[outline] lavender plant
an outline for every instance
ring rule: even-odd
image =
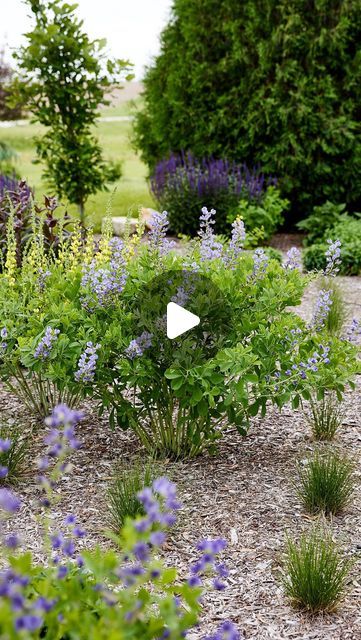
[[[160,550],[166,539],[168,530],[176,522],[176,513],[180,508],[175,486],[164,477],[156,479],[151,485],[138,492],[138,498],[143,506],[144,514],[134,521],[128,520],[119,535],[112,537],[119,550],[105,551],[99,548],[79,553],[78,540],[87,537],[75,515],[69,514],[60,528],[50,526],[52,512],[59,499],[56,489],[59,480],[67,469],[69,454],[81,446],[76,437],[76,426],[82,415],[63,405],[55,408],[47,423],[49,431],[45,439],[47,447],[46,453],[38,462],[41,475],[39,479],[42,495],[40,503],[45,565],[36,565],[28,552],[22,550],[20,536],[15,532],[2,535],[3,562],[7,563],[0,575],[0,624],[3,637],[20,638],[90,637],[100,640],[121,636],[142,640],[179,639],[198,623],[201,596],[211,579],[215,590],[224,590],[228,571],[218,558],[226,544],[224,540],[205,540],[199,544],[200,560],[191,567],[189,579],[178,580],[176,569],[165,568],[159,558]],[[21,510],[22,503],[10,490],[0,489],[0,507],[3,519]],[[215,638],[231,637],[236,640],[240,637],[234,625],[228,622],[223,624]]]
[[[197,159],[190,152],[179,154],[173,154],[158,163],[150,179],[151,189],[154,196],[161,208],[170,212],[170,229],[177,234],[183,233],[193,236],[198,232],[198,224],[199,212],[206,203],[212,203],[218,212],[216,233],[228,232],[227,216],[231,211],[236,218],[239,201],[244,198],[248,201],[257,202],[261,201],[268,186],[276,182],[274,178],[265,176],[258,168],[250,169],[245,165],[241,165],[222,159],[207,158]]]

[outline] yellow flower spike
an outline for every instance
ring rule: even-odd
[[[94,255],[94,234],[93,227],[90,227],[88,230],[86,239],[86,243],[84,255],[84,264],[89,265],[93,259]]]
[[[69,252],[69,265],[68,267],[70,272],[75,270],[78,266],[81,261],[82,255],[82,245],[83,247],[81,232],[80,224],[77,223],[71,237]]]
[[[14,286],[16,282],[16,278],[15,277],[17,269],[16,250],[16,242],[14,230],[14,211],[11,206],[11,209],[7,224],[6,234],[7,236],[7,248],[5,266],[5,273],[7,277],[10,286]]]

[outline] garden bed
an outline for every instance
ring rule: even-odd
[[[177,528],[170,536],[166,548],[167,562],[178,567],[183,575],[196,555],[194,544],[202,537],[224,536],[228,542],[224,557],[230,569],[229,586],[223,593],[214,592],[207,596],[202,632],[215,628],[220,621],[229,619],[235,622],[246,638],[261,640],[301,639],[356,640],[361,637],[360,603],[361,599],[360,559],[351,573],[348,595],[336,613],[323,616],[311,617],[294,611],[285,600],[279,578],[280,562],[287,532],[296,536],[315,519],[306,515],[292,489],[295,463],[312,449],[313,445],[307,425],[301,411],[285,409],[280,413],[271,409],[266,419],[254,418],[248,437],[242,438],[231,428],[219,445],[219,454],[215,457],[204,455],[191,462],[165,463],[166,472],[178,485],[183,506]],[[73,457],[73,469],[59,484],[63,499],[56,508],[55,517],[61,522],[67,513],[76,513],[88,535],[79,545],[90,546],[97,542],[108,544],[103,536],[106,514],[106,487],[116,465],[133,458],[140,449],[138,442],[130,432],[109,429],[106,416],[98,417],[94,406],[90,402],[85,405],[86,416],[78,428],[78,434],[83,446]],[[0,409],[2,419],[36,431],[32,438],[27,476],[21,482],[18,492],[23,500],[23,508],[15,520],[16,528],[39,560],[41,542],[35,514],[37,501],[34,459],[43,450],[41,425],[1,386]],[[359,461],[361,445],[360,421],[361,409],[361,376],[359,376],[356,391],[345,396],[343,425],[333,445]],[[361,495],[356,491],[352,504],[346,513],[333,519],[333,532],[347,556],[354,558],[361,557]],[[361,319],[361,278],[339,278],[350,315]],[[300,312],[308,319],[314,301],[315,291],[313,285],[306,293]],[[189,639],[201,637],[195,632],[191,632]]]

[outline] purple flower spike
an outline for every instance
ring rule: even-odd
[[[81,356],[78,362],[78,369],[75,374],[75,380],[78,382],[88,383],[93,381],[95,376],[96,366],[97,361],[99,356],[96,351],[100,349],[100,344],[93,345],[93,342],[88,342],[85,350]]]
[[[34,356],[36,359],[45,360],[49,357],[53,348],[55,342],[60,332],[60,329],[54,329],[50,327],[46,327],[45,333],[43,337],[40,341],[36,349],[35,348]]]

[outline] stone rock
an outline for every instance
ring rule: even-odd
[[[113,230],[114,236],[122,236],[124,235],[127,224],[129,225],[130,234],[135,234],[138,221],[138,218],[128,218],[125,216],[117,216],[112,218]],[[150,208],[144,208],[144,207],[140,209],[140,216],[143,220],[145,224],[145,230],[151,230],[152,226],[151,222],[154,210]]]

